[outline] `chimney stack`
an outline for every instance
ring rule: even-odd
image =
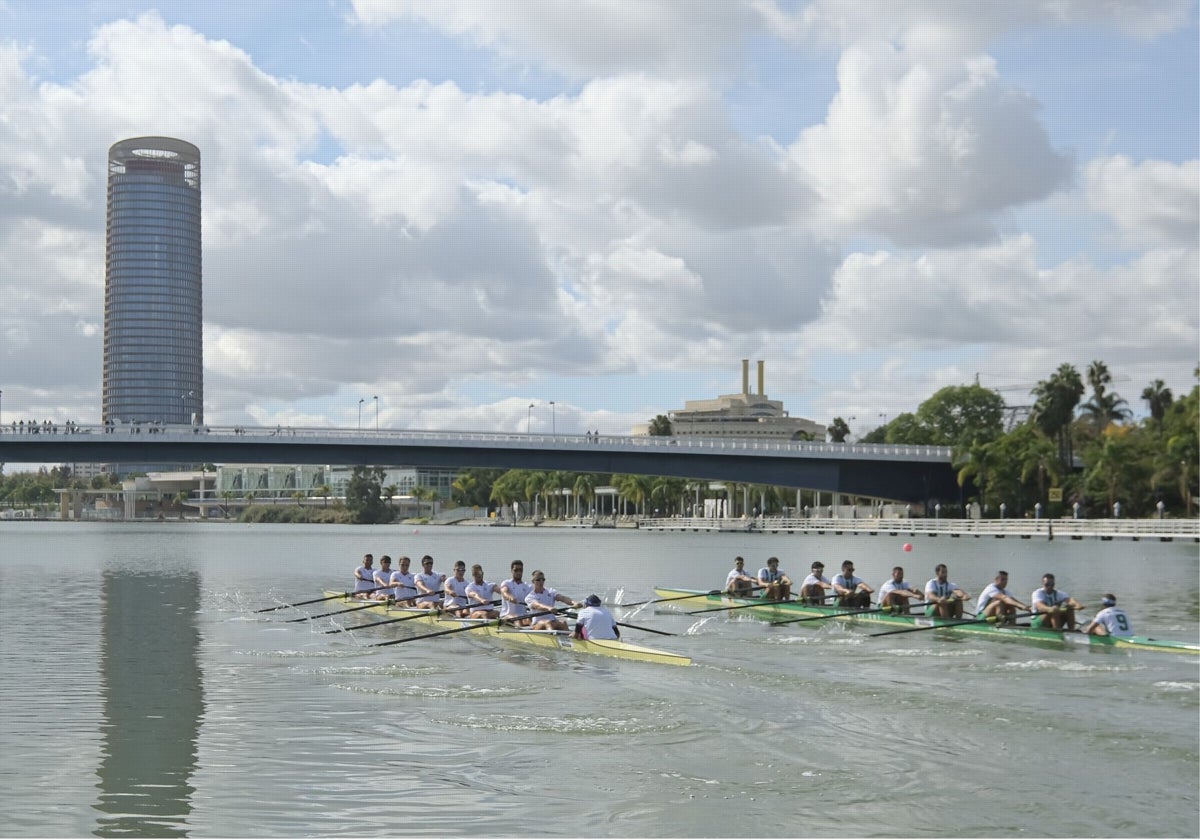
[[[757,363],[758,385],[758,396],[765,396],[764,387],[764,360],[758,360]]]
[[[749,359],[742,359],[742,393],[747,395],[750,393],[749,388]]]

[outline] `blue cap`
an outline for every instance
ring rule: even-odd
[[[599,596],[595,594],[590,594],[585,600],[585,604],[588,606],[600,606],[602,602]]]

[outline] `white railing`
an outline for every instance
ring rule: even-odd
[[[646,530],[693,531],[749,531],[803,533],[840,533],[929,535],[1063,538],[1190,539],[1200,541],[1200,519],[973,519],[780,517],[736,518],[673,517],[641,519],[639,527]]]

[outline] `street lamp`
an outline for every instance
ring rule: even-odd
[[[530,403],[528,407],[527,416],[527,427],[526,434],[529,435],[531,428],[531,415],[534,404]]]
[[[361,416],[362,406],[365,401],[365,398],[361,398],[358,402],[358,430],[362,431],[361,430]]]
[[[379,427],[379,398],[376,394],[373,398],[375,405],[375,428],[378,433]]]
[[[552,435],[556,435],[556,424],[555,405],[555,401],[551,400],[549,403],[552,411]]]

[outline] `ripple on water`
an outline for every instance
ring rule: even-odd
[[[320,658],[341,659],[374,655],[373,651],[365,649],[349,649],[331,650],[327,649],[306,651],[294,650],[233,650],[233,655],[257,658],[279,659],[300,658]]]
[[[540,690],[533,687],[476,687],[468,685],[447,687],[410,685],[401,687],[357,684],[333,683],[332,688],[355,693],[411,698],[438,699],[493,700],[524,696],[536,693]]]
[[[294,666],[293,670],[297,672],[325,676],[347,676],[351,677],[366,676],[391,676],[400,677],[423,676],[444,673],[444,669],[434,666],[409,666],[391,664],[387,665],[363,666],[325,666],[310,668]]]
[[[1158,681],[1152,684],[1155,689],[1170,693],[1188,693],[1195,692],[1200,687],[1200,683],[1193,682],[1173,681]]]
[[[644,735],[669,732],[679,729],[683,724],[677,720],[654,721],[638,718],[618,718],[590,715],[539,716],[513,715],[468,715],[456,718],[452,716],[444,719],[445,723],[466,728],[503,732],[514,732],[595,735]]]
[[[1029,661],[998,663],[997,668],[1002,671],[1054,671],[1084,673],[1106,673],[1129,672],[1144,670],[1144,666],[1130,664],[1112,665],[1106,665],[1092,664],[1075,660],[1027,660]]]

